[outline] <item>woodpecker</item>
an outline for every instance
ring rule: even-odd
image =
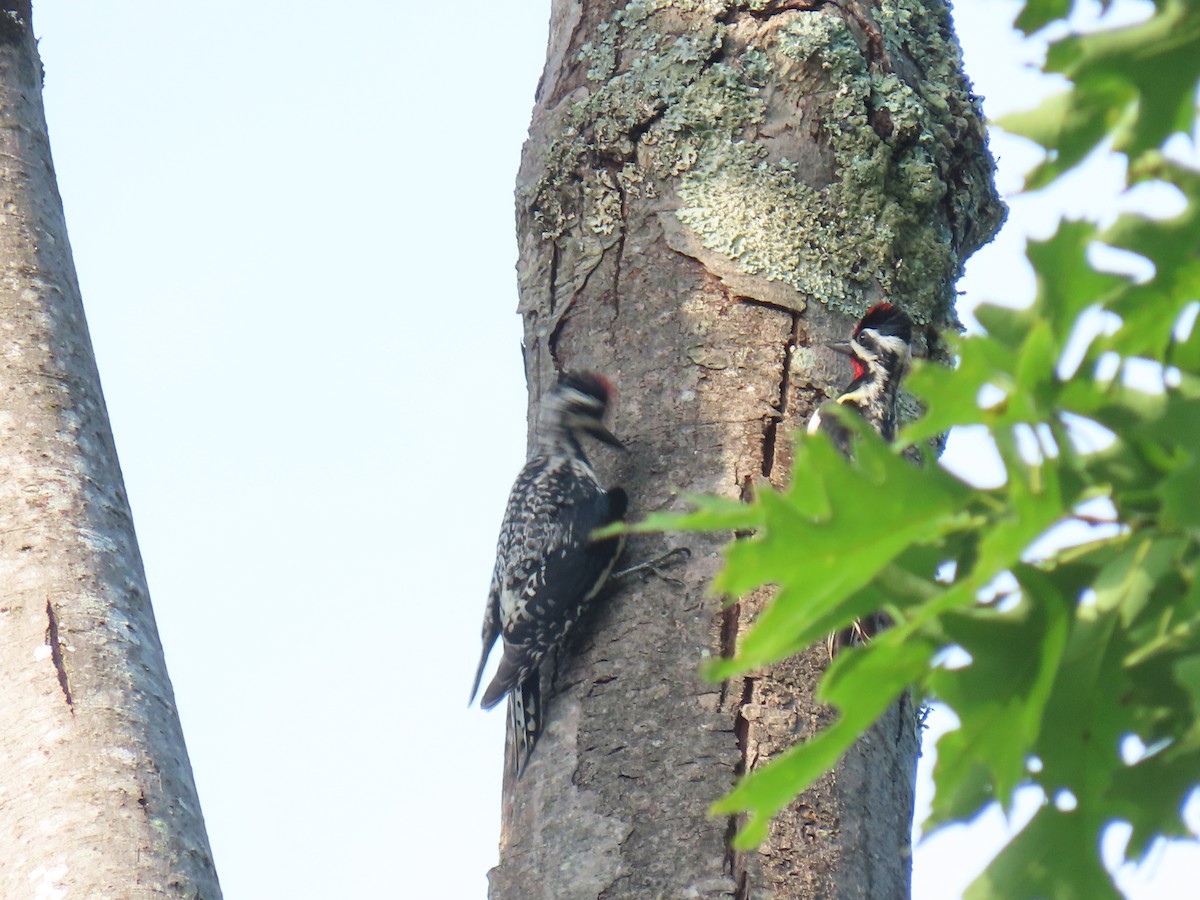
[[[497,671],[479,704],[489,710],[508,694],[513,748],[510,756],[515,777],[521,776],[542,729],[541,664],[549,652],[562,644],[570,629],[605,584],[622,549],[623,537],[592,540],[594,530],[623,519],[627,505],[626,492],[617,486],[605,491],[588,461],[581,442],[585,434],[622,450],[622,444],[602,423],[613,390],[607,380],[597,373],[565,374],[542,402],[536,446],[512,488],[501,526],[495,564],[482,629],[482,652],[471,695],[472,702],[479,689],[482,673],[496,639],[501,638],[503,654]]]
[[[897,424],[897,403],[900,384],[911,363],[912,322],[907,314],[887,302],[872,307],[857,324],[849,341],[829,344],[831,348],[849,357],[854,373],[853,380],[832,403],[852,406],[887,442],[894,440]],[[831,660],[841,646],[864,642],[888,624],[886,614],[878,612],[863,620],[855,620],[850,627],[827,637],[827,647]],[[808,424],[809,435],[823,430],[844,455],[851,456],[853,433],[833,415],[822,416],[819,408]]]
[[[843,392],[832,402],[853,407],[887,442],[894,440],[897,423],[897,402],[900,384],[911,363],[912,322],[907,314],[888,303],[881,303],[872,307],[858,323],[849,341],[828,344],[830,348],[849,357],[855,377]],[[851,453],[851,433],[832,416],[823,416],[818,409],[808,424],[809,435],[824,430],[839,449],[848,457]]]

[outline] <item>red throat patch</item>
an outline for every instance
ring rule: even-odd
[[[855,357],[851,357],[850,361],[852,365],[855,379],[863,377],[866,370],[864,365]]]
[[[615,400],[617,396],[617,391],[609,379],[599,373],[592,373],[602,384],[607,394],[609,400]]]

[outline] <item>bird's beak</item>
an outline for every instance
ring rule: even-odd
[[[614,435],[600,422],[588,423],[587,430],[590,434],[599,440],[615,448],[623,450],[627,449],[621,441]]]
[[[851,343],[846,341],[842,341],[838,342],[831,342],[827,344],[828,348],[836,352],[846,356],[852,356],[854,355]]]

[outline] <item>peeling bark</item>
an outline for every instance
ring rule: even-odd
[[[27,1],[0,4],[0,325],[4,346],[0,370],[0,518],[0,705],[6,721],[0,732],[0,896],[113,898],[180,897],[216,900],[221,896],[162,653],[83,312],[50,154],[41,96],[41,74]]]
[[[565,368],[601,370],[619,390],[613,425],[632,451],[622,456],[597,452],[602,479],[630,491],[632,518],[682,506],[681,495],[700,492],[743,498],[760,478],[782,486],[792,465],[791,436],[850,373],[825,343],[844,338],[864,308],[885,297],[909,310],[935,353],[935,330],[954,325],[953,286],[966,256],[994,233],[1002,218],[977,103],[964,76],[943,2],[723,2],[719,0],[554,1],[549,51],[518,179],[519,278],[531,405]],[[682,543],[693,551],[676,584],[654,576],[615,584],[577,633],[547,705],[547,729],[522,780],[505,782],[500,864],[491,874],[492,898],[907,897],[917,727],[911,702],[898,703],[832,773],[784,810],[761,849],[743,854],[729,846],[738,821],[710,819],[706,810],[737,778],[824,727],[833,715],[811,697],[826,659],[823,646],[730,685],[707,685],[697,674],[706,656],[729,655],[768,597],[755,594],[724,610],[707,592],[726,535],[668,535],[631,539],[625,560],[636,563]]]

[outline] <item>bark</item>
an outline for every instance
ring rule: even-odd
[[[215,900],[221,896],[153,615],[79,294],[49,149],[29,2],[0,2],[0,197],[0,307],[4,348],[0,374],[0,457],[4,471],[0,483],[0,705],[6,722],[0,732],[0,896],[13,897],[135,898],[169,896]]]
[[[918,324],[920,349],[938,356],[937,331],[955,325],[952,290],[966,256],[994,233],[1002,218],[977,102],[969,91],[944,2],[724,2],[720,0],[554,1],[549,50],[518,181],[519,279],[531,404],[567,369],[596,369],[619,389],[613,425],[632,452],[596,454],[602,478],[629,489],[632,518],[682,505],[687,492],[745,496],[759,479],[784,484],[792,460],[791,437],[816,406],[850,379],[844,363],[823,344],[846,337],[857,315],[884,297],[904,307]],[[706,684],[697,669],[707,656],[730,653],[766,598],[751,596],[725,612],[706,591],[728,535],[668,535],[631,541],[624,560],[635,563],[681,543],[692,549],[690,562],[669,572],[679,583],[649,575],[613,585],[559,666],[557,693],[548,700],[547,729],[522,780],[505,783],[500,865],[490,873],[492,898],[805,897],[907,897],[917,727],[911,702],[898,703],[832,774],[801,796],[777,819],[764,846],[742,854],[729,846],[738,821],[710,819],[706,810],[742,774],[816,732],[832,715],[811,698],[825,661],[823,647],[734,683]]]

